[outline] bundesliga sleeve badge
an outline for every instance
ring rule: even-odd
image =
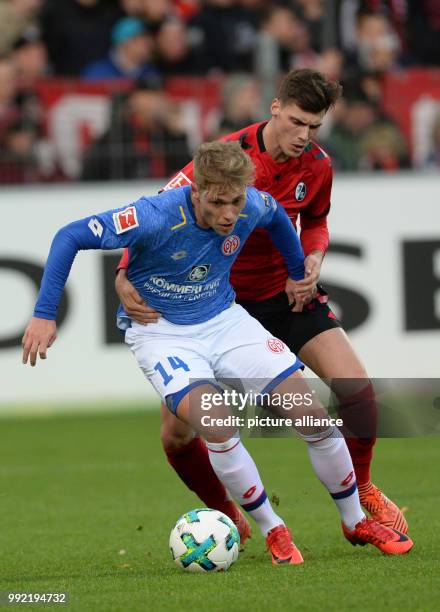
[[[113,219],[116,231],[117,234],[121,234],[134,228],[139,227],[136,210],[135,206],[131,206],[120,212],[113,213]]]

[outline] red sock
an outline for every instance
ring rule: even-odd
[[[370,469],[372,459],[373,447],[377,438],[357,438],[347,437],[346,441],[352,460],[358,486],[358,488],[370,483],[371,478]]]
[[[208,450],[204,441],[200,437],[196,437],[188,444],[176,451],[164,449],[169,462],[186,486],[191,490],[205,503],[206,507],[216,509],[224,513],[235,521],[238,519],[238,511],[237,507],[229,497],[224,485],[219,480],[212,467],[209,459]]]
[[[344,381],[339,378],[337,395],[339,403],[338,415],[344,422],[343,432],[352,460],[358,485],[360,487],[370,482],[371,478],[370,471],[374,445],[376,441],[375,435],[377,427],[377,407],[374,389],[371,382],[360,391],[351,395],[344,394]],[[348,381],[345,387],[346,391],[352,382]]]

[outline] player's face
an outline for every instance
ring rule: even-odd
[[[221,187],[217,188],[213,187],[205,191],[198,190],[196,185],[193,183],[192,192],[192,200],[198,225],[206,229],[210,228],[220,235],[228,235],[233,231],[239,215],[244,207],[246,198],[246,187],[237,188],[231,187],[226,189]]]
[[[286,159],[300,156],[311,139],[315,138],[324,118],[325,112],[313,113],[303,111],[298,105],[293,102],[289,104],[281,104],[279,100],[275,99],[271,106],[273,133],[276,142],[275,145],[279,156]]]

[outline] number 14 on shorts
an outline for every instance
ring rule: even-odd
[[[187,372],[191,371],[189,367],[183,360],[176,356],[169,356],[165,359],[167,359],[168,363],[166,367],[161,362],[157,362],[153,368],[162,376],[164,386],[167,386],[173,379],[173,375],[167,372],[171,369],[175,371],[175,370],[182,369]]]

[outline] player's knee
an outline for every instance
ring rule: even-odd
[[[174,451],[179,450],[189,444],[192,440],[194,436],[194,432],[189,428],[180,426],[182,425],[176,418],[176,425],[174,426],[171,421],[166,421],[162,423],[160,436],[161,438],[162,445],[165,451]]]
[[[296,407],[294,416],[295,422],[295,428],[297,432],[303,436],[319,435],[321,433],[328,430],[330,424],[329,415],[325,407],[318,402],[314,402],[311,406],[300,406]]]

